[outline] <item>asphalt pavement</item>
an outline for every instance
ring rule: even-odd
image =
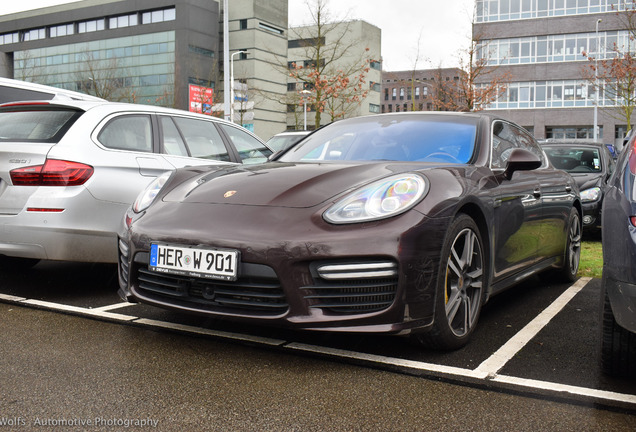
[[[521,395],[514,392],[493,391],[309,356],[201,337],[108,322],[82,317],[0,303],[1,323],[0,344],[0,430],[21,431],[43,430],[84,431],[145,430],[178,431],[574,431],[636,431],[636,416],[628,412]]]

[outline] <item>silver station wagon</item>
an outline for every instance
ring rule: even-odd
[[[243,128],[213,117],[176,110],[144,105],[111,103],[104,101],[50,101],[8,102],[0,107],[0,262],[30,266],[42,259],[91,262],[117,262],[117,247],[116,232],[127,209],[146,185],[162,173],[186,166],[264,162],[272,152],[258,137]]]

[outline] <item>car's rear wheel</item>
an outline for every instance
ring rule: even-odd
[[[560,272],[561,279],[568,281],[575,281],[579,267],[581,250],[581,244],[582,232],[580,215],[576,208],[572,207],[568,224],[568,230],[566,248],[564,260],[564,264]]]
[[[419,342],[436,349],[458,349],[467,343],[477,323],[482,305],[487,282],[484,259],[484,249],[479,229],[473,219],[464,214],[460,214],[453,222],[447,232],[446,238],[442,251],[442,260],[438,277],[434,325],[429,332],[414,336]]]
[[[605,293],[602,315],[601,354],[601,370],[608,375],[625,377],[636,378],[636,335],[621,327],[616,321],[613,314],[608,296]]]

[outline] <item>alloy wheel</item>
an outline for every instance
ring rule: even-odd
[[[481,305],[484,278],[483,263],[483,250],[478,236],[471,228],[465,228],[457,234],[450,251],[447,263],[445,285],[445,311],[449,326],[454,335],[458,337],[466,335],[476,323]]]

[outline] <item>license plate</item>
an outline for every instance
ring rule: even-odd
[[[233,281],[237,279],[238,258],[239,254],[236,250],[197,248],[160,244],[152,244],[151,247],[149,269],[158,272],[188,276]]]

